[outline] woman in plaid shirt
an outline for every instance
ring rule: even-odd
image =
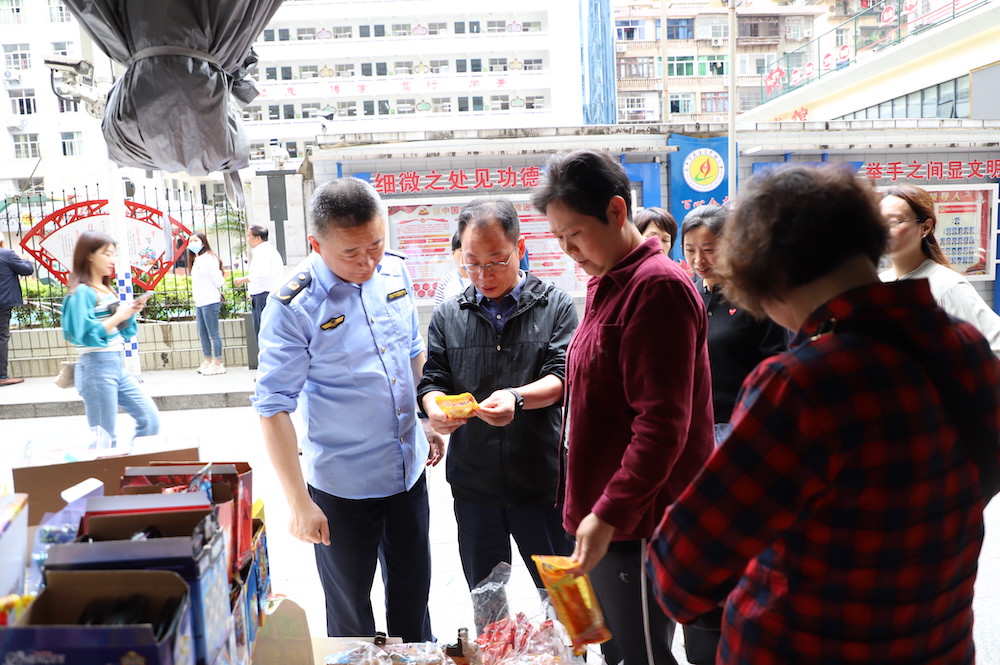
[[[794,166],[757,175],[741,193],[722,244],[719,270],[726,274],[726,297],[797,332],[789,351],[764,361],[745,381],[732,418],[733,432],[664,516],[648,552],[660,602],[674,618],[687,623],[722,603],[724,616],[717,663],[775,664],[802,663],[974,663],[972,599],[984,529],[985,495],[976,465],[970,460],[971,436],[960,437],[955,422],[979,434],[981,456],[995,466],[1000,458],[1000,363],[975,327],[950,317],[936,305],[925,279],[882,284],[875,269],[887,240],[887,228],[870,185],[842,167],[815,168]],[[952,402],[960,403],[963,417],[954,418]]]

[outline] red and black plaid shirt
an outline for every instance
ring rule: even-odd
[[[923,367],[912,356],[854,332],[820,334],[836,319],[844,329],[852,319],[890,323],[906,330],[913,343],[949,365],[981,417],[982,426],[1000,443],[1000,364],[981,335],[970,325],[951,319],[935,305],[925,280],[864,286],[832,299],[809,317],[789,351],[764,362],[747,378],[732,419],[733,432],[664,517],[648,551],[660,601],[668,613],[685,623],[725,602],[722,637],[716,662],[761,665],[799,663],[966,663],[974,661],[972,599],[984,529],[978,476]]]

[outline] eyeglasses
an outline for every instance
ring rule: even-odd
[[[505,261],[493,262],[485,264],[463,264],[462,267],[468,274],[477,274],[485,270],[486,272],[495,273],[500,272],[506,268],[511,262],[516,254],[517,249],[516,246],[509,259]]]
[[[923,220],[917,219],[911,219],[909,220],[886,220],[886,225],[891,229],[895,229],[901,224],[909,222],[913,222],[918,223]]]

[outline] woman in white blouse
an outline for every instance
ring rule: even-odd
[[[933,297],[943,309],[953,316],[975,325],[988,340],[995,354],[1000,358],[1000,316],[990,309],[972,285],[965,278],[951,267],[935,237],[936,217],[933,198],[924,189],[911,185],[898,185],[887,189],[881,202],[881,210],[890,230],[888,257],[893,267],[880,275],[882,281],[924,278],[928,280]]]
[[[221,291],[224,279],[221,260],[211,249],[205,234],[199,231],[190,237],[187,248],[193,255],[190,273],[192,280],[193,299],[196,306],[196,321],[204,358],[198,370],[201,375],[218,375],[227,373],[223,361],[223,346],[219,326],[219,321],[222,299]]]

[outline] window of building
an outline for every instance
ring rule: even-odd
[[[290,33],[290,29],[286,28],[278,28],[278,41],[290,41],[291,39]]]
[[[739,88],[738,95],[739,111],[744,112],[755,108],[761,104],[761,90],[759,86]]]
[[[52,50],[53,54],[64,56],[69,56],[72,46],[72,42],[52,42]]]
[[[22,23],[22,0],[0,0],[0,24],[18,24]]]
[[[82,132],[61,132],[61,138],[62,154],[65,156],[78,156],[83,154]]]
[[[630,19],[626,20],[616,20],[616,36],[618,41],[629,41],[644,40],[651,39],[646,34],[646,21],[641,19]]]
[[[937,118],[955,118],[955,81],[951,80],[938,85],[938,107]]]
[[[413,71],[414,64],[412,60],[406,61],[397,61],[393,64],[395,75],[410,75]]]
[[[390,102],[386,99],[381,100],[377,100],[378,114],[381,115],[390,115]]]
[[[695,37],[702,40],[728,38],[728,19],[725,15],[712,16],[699,16],[696,21],[695,26]]]
[[[19,115],[33,114],[37,112],[35,93],[33,89],[26,89],[24,90],[10,90],[9,94],[11,101],[12,113]]]
[[[334,65],[334,75],[337,77],[344,77],[349,78],[355,76],[355,71],[354,66],[351,62],[346,64],[338,64]]]
[[[69,11],[62,2],[61,0],[48,0],[49,17],[49,21],[54,23],[69,22],[72,17]]]
[[[463,113],[469,111],[469,98],[466,96],[461,96],[457,98],[457,108],[458,112]]]
[[[505,33],[507,30],[507,21],[503,20],[487,20],[486,25],[486,32],[495,34],[500,33]]]
[[[471,58],[469,61],[469,67],[470,71],[475,73],[482,72],[482,58]]]
[[[27,134],[14,134],[13,138],[16,158],[35,158],[39,157],[38,133],[29,133]]]
[[[751,16],[739,18],[738,27],[738,33],[740,37],[755,38],[778,38],[780,34],[779,27],[779,18],[776,16]]]
[[[260,160],[265,158],[265,143],[251,143],[249,151],[250,155],[250,159],[255,160]]]
[[[388,62],[379,62],[375,64],[375,76],[388,76]]]
[[[490,72],[506,72],[508,69],[507,62],[507,58],[489,58],[488,63]]]
[[[728,112],[728,92],[701,92],[702,108],[702,112],[707,113],[723,113]]]
[[[338,117],[357,117],[357,101],[338,101],[336,105],[336,113]]]
[[[384,24],[377,24],[373,26],[373,33],[374,37],[386,37],[386,29]]]
[[[299,78],[302,79],[314,78],[318,76],[318,65],[304,65],[299,67]]]
[[[391,28],[391,32],[392,36],[399,37],[404,37],[411,36],[412,32],[412,28],[411,24],[407,23],[402,23],[398,24],[392,24]]]
[[[471,34],[479,34],[481,31],[481,26],[480,21],[468,21],[468,32]]]
[[[905,118],[907,113],[905,97],[899,97],[892,100],[892,118]]]
[[[280,106],[276,104],[274,105],[268,105],[268,120],[279,120],[281,111]]]
[[[455,34],[466,34],[466,25],[464,21],[455,21],[454,24],[454,30]]]
[[[29,44],[23,43],[18,43],[14,44],[3,44],[5,63],[5,68],[13,70],[22,70],[29,69],[31,65],[31,59],[30,55]]]
[[[361,63],[361,75],[364,77],[369,77],[373,76],[373,63]]]
[[[470,97],[460,96],[458,99],[458,112],[481,111],[484,109],[484,96],[476,96]]]
[[[538,20],[532,21],[522,21],[522,32],[542,32],[542,22]]]
[[[670,113],[689,114],[694,112],[694,93],[669,93],[668,100]]]
[[[523,71],[541,71],[543,68],[543,58],[525,58],[523,61]]]
[[[667,75],[680,77],[689,76],[694,76],[694,56],[668,56],[667,61]]]
[[[262,110],[260,106],[253,105],[251,106],[244,107],[242,116],[245,121],[261,121],[263,118]]]
[[[544,95],[525,95],[525,109],[537,110],[545,108],[545,99]]]
[[[969,76],[965,75],[955,80],[956,91],[955,96],[955,113],[953,117],[960,118],[969,118]]]
[[[280,76],[281,80],[292,80],[293,76],[293,68],[290,66],[282,66],[280,69]]]
[[[320,112],[321,105],[317,102],[301,103],[301,117],[306,118],[318,117]]]
[[[370,26],[366,25],[360,25],[359,28],[359,37],[363,38],[367,38],[371,37],[371,30]]]
[[[436,97],[431,99],[430,102],[431,106],[430,111],[437,113],[451,113],[451,97]]]
[[[58,112],[62,113],[79,112],[79,102],[60,98],[57,98],[58,102]]]
[[[266,67],[264,71],[264,81],[273,81],[277,80],[277,67]]]
[[[835,46],[840,47],[847,45],[849,41],[850,30],[843,28],[837,28],[835,32]]]
[[[762,75],[767,73],[776,61],[777,55],[773,53],[764,54],[760,53],[753,53],[749,54],[739,54],[737,57],[737,75],[743,76]]]
[[[431,73],[438,74],[446,73],[450,72],[450,65],[448,60],[430,60],[429,65],[429,70]]]
[[[448,34],[448,24],[445,22],[429,22],[427,27],[428,31],[427,35],[441,35]]]
[[[922,111],[921,116],[925,118],[932,118],[937,117],[938,103],[937,91],[937,86],[932,86],[923,90]]]
[[[667,19],[666,40],[689,40],[694,38],[694,18],[682,18],[680,19]]]
[[[786,55],[785,58],[786,63],[789,70],[800,69],[800,70],[804,67],[806,59],[806,54],[802,51],[794,51]]]
[[[710,55],[708,56],[699,56],[698,61],[698,76],[720,76],[728,74],[728,56],[718,55]]]
[[[295,159],[299,157],[298,148],[298,143],[295,141],[287,141],[285,144],[285,148],[288,154],[289,158]]]
[[[334,26],[331,30],[331,37],[334,39],[349,39],[353,37],[353,26]]]
[[[275,41],[276,31],[272,28],[268,28],[263,30],[263,41],[267,42],[271,42]]]
[[[296,28],[296,39],[299,41],[311,41],[316,39],[316,28],[310,27],[304,28]]]
[[[619,78],[653,78],[657,77],[656,58],[649,56],[640,57],[622,58],[618,60],[618,72]]]
[[[463,73],[467,72],[467,61],[464,59],[456,59],[455,64],[455,69],[457,73]]]
[[[363,103],[363,116],[375,116],[375,104],[374,100],[364,100]]]
[[[784,20],[784,27],[785,39],[792,40],[803,40],[804,24],[802,17],[786,17]]]
[[[416,99],[412,98],[402,98],[396,100],[395,106],[397,114],[414,114],[416,107]]]
[[[294,119],[296,116],[295,104],[284,104],[282,107],[282,115],[283,119]]]
[[[503,94],[505,95],[491,95],[489,104],[491,112],[500,110],[505,111],[510,109],[510,102],[509,95]]]

